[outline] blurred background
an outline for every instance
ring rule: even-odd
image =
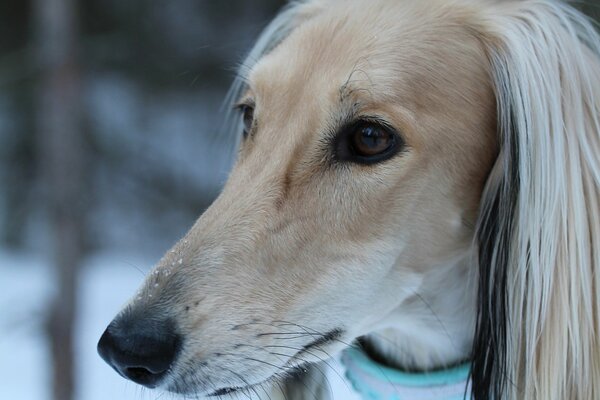
[[[143,390],[117,376],[96,354],[96,342],[107,324],[141,282],[146,271],[185,232],[219,192],[231,164],[231,144],[220,135],[224,115],[223,100],[236,69],[255,37],[283,4],[283,0],[1,0],[0,5],[0,399],[27,400],[157,399],[162,395]],[[600,0],[580,4],[584,11],[598,18]]]
[[[237,68],[255,38],[282,5],[284,0],[1,0],[0,5],[0,399],[31,400],[153,399],[159,396],[122,379],[96,356],[96,343],[104,328],[141,282],[145,273],[174,242],[181,237],[219,192],[231,164],[232,144],[219,135],[223,122],[225,96]]]

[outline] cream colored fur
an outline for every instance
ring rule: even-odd
[[[509,398],[563,399],[600,399],[600,252],[600,62],[600,38],[589,23],[568,6],[555,2],[531,1],[522,3],[501,5],[483,20],[497,44],[493,51],[494,68],[504,70],[502,78],[511,88],[512,101],[521,105],[514,110],[519,133],[517,140],[520,153],[520,195],[514,237],[513,265],[509,272],[509,316],[513,328],[509,330],[509,380],[514,383],[509,385]]]
[[[393,366],[431,370],[471,358],[477,310],[477,244],[474,240],[484,189],[504,174],[497,117],[510,105],[518,131],[520,190],[509,271],[506,399],[596,399],[600,397],[600,136],[600,40],[588,23],[568,6],[551,1],[385,0],[311,0],[293,4],[266,30],[245,64],[231,96],[257,104],[252,135],[240,144],[238,160],[220,197],[161,261],[131,305],[173,317],[185,338],[183,350],[163,387],[169,390],[203,395],[225,387],[251,387],[234,395],[266,398],[275,378],[282,381],[295,365],[325,360],[365,334]],[[406,139],[406,151],[383,163],[369,166],[331,163],[327,141],[348,115],[380,115]],[[321,334],[339,328],[343,336],[308,353],[297,352]],[[289,398],[315,398],[309,379]]]

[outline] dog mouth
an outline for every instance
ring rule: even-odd
[[[292,365],[296,362],[301,359],[302,355],[310,352],[310,350],[324,346],[340,340],[344,332],[342,329],[334,329],[320,336],[311,342],[304,346],[295,354],[280,368],[286,371],[285,376],[292,376],[297,373],[300,373],[306,370],[305,366],[310,363],[303,361],[300,364]],[[248,391],[252,391],[255,387],[259,387],[267,382],[275,380],[280,373],[275,373],[263,381],[253,384],[244,386],[226,387],[216,390],[207,395],[207,397],[219,397],[229,395],[240,392]]]
[[[226,387],[222,388],[210,393],[205,397],[218,397],[235,394],[236,393],[247,393],[255,390],[263,385],[268,382],[273,382],[277,380],[279,374],[275,374],[270,376],[266,379],[257,383],[244,386]],[[285,367],[298,355],[294,355],[287,364],[280,368],[284,369],[289,368],[283,376],[293,376],[296,374],[306,370],[305,365],[309,364],[305,362],[299,365],[291,367]]]
[[[239,392],[246,390],[249,390],[250,386],[246,386],[248,387],[243,387],[223,388],[218,390],[211,393],[206,396],[208,397],[219,397]]]

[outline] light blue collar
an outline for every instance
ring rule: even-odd
[[[363,399],[374,400],[461,400],[470,398],[470,385],[468,381],[470,364],[466,363],[449,369],[429,372],[417,373],[405,372],[382,365],[369,358],[364,352],[356,348],[349,348],[342,354],[342,360],[346,368],[346,376],[351,382],[355,390],[362,395]]]

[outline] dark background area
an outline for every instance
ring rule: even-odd
[[[232,161],[232,143],[223,133],[224,99],[236,70],[257,35],[283,4],[284,0],[2,0],[0,10],[0,399],[53,400],[140,398],[135,388],[117,398],[109,394],[108,387],[122,381],[96,357],[94,342],[111,316],[149,268],[189,227],[218,194]],[[600,1],[588,1],[577,5],[597,19],[600,14]]]
[[[242,1],[176,0],[6,0],[0,3],[0,189],[0,301],[0,360],[13,365],[1,370],[0,398],[39,399],[105,398],[110,396],[102,380],[117,378],[114,373],[102,377],[109,368],[96,363],[95,340],[111,317],[103,314],[104,308],[89,306],[95,301],[107,301],[105,308],[115,313],[119,305],[108,306],[112,298],[127,299],[154,261],[188,229],[219,192],[233,158],[232,143],[222,132],[227,105],[223,103],[238,66],[257,35],[284,3],[279,0]],[[99,254],[109,254],[102,263],[94,261]],[[109,290],[99,291],[105,281]],[[124,280],[134,270],[136,276]]]
[[[153,224],[145,232],[144,242],[169,236],[171,240],[183,221],[191,222],[212,200],[224,178],[228,163],[219,161],[222,144],[219,140],[223,100],[236,69],[253,40],[282,4],[281,0],[244,1],[172,0],[63,0],[74,16],[74,26],[70,35],[73,69],[70,73],[77,75],[81,118],[78,127],[86,155],[84,169],[87,185],[84,195],[87,224],[86,249],[93,250],[103,246],[131,246],[122,230],[137,222]],[[40,137],[45,134],[38,117],[42,82],[48,72],[44,53],[59,53],[54,47],[61,47],[42,32],[43,19],[36,5],[55,2],[8,0],[0,3],[0,184],[3,190],[0,206],[0,236],[4,245],[14,248],[41,246],[35,232],[40,202],[41,159]],[[106,213],[117,213],[123,227],[117,232],[94,219],[104,220]]]

